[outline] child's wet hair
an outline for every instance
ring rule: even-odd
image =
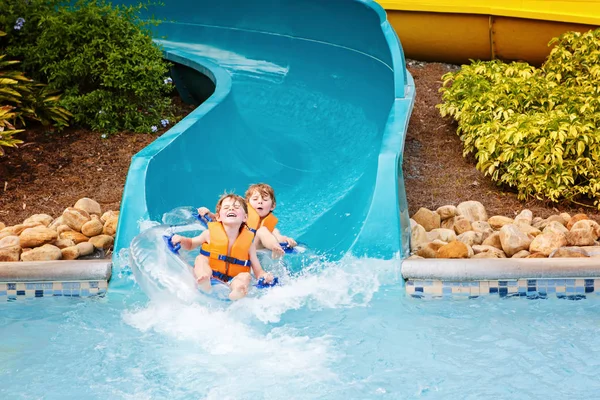
[[[226,199],[232,199],[235,205],[235,201],[239,202],[243,209],[246,214],[248,214],[248,209],[247,204],[245,199],[238,195],[233,193],[224,193],[219,199],[216,206],[216,214],[219,214],[220,210],[221,210],[222,204]]]
[[[256,190],[262,197],[269,196],[272,200],[274,205],[276,204],[276,200],[274,190],[271,186],[265,183],[260,183],[256,184],[252,184],[247,190],[245,194],[247,202]]]

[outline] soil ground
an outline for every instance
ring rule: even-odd
[[[72,206],[81,196],[97,200],[104,210],[118,210],[131,157],[151,142],[164,131],[152,135],[120,133],[103,140],[100,134],[70,127],[61,133],[48,134],[39,128],[31,128],[20,137],[27,142],[16,149],[7,149],[6,155],[0,158],[0,221],[8,225],[18,224],[34,213],[45,213],[57,218],[67,206]],[[405,144],[403,166],[410,216],[422,206],[434,210],[440,206],[448,204],[456,205],[465,200],[478,200],[486,207],[489,215],[504,215],[512,217],[525,208],[532,210],[534,215],[544,217],[563,211],[573,214],[583,212],[598,220],[597,209],[571,205],[550,204],[538,201],[519,202],[515,193],[498,187],[476,170],[474,160],[462,157],[462,145],[451,120],[441,118],[435,106],[442,100],[439,90],[442,75],[455,67],[443,64],[425,63],[410,61],[408,67],[414,78],[417,88],[417,96]],[[184,116],[194,108],[177,102],[179,115]]]

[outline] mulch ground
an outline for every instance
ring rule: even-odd
[[[105,210],[118,210],[131,157],[150,143],[164,131],[153,134],[120,133],[103,140],[99,133],[70,128],[60,133],[48,134],[39,128],[31,128],[20,137],[27,142],[16,149],[7,149],[6,155],[0,158],[0,221],[8,225],[18,224],[34,213],[45,213],[55,217],[82,197],[94,198]],[[599,217],[596,209],[564,204],[550,204],[538,201],[519,202],[515,193],[497,186],[475,169],[475,160],[462,157],[462,145],[456,133],[456,127],[450,120],[441,118],[435,106],[442,100],[439,90],[442,75],[453,67],[443,64],[410,62],[409,67],[417,85],[417,96],[406,140],[403,166],[410,216],[422,206],[433,210],[447,204],[456,205],[465,200],[477,200],[483,203],[490,215],[504,215],[512,217],[525,208],[532,210],[535,216],[546,217],[557,212],[586,213],[595,219]],[[179,115],[184,116],[194,108],[177,102]]]

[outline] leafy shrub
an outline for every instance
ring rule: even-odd
[[[61,102],[73,115],[76,123],[104,132],[115,132],[121,130],[148,132],[163,118],[172,118],[168,94],[173,87],[164,81],[170,64],[163,60],[161,50],[152,42],[148,26],[157,22],[153,20],[146,22],[137,17],[144,5],[130,6],[113,6],[103,0],[79,0],[72,6],[56,0],[30,0],[28,5],[23,6],[24,1],[12,0],[13,6],[4,24],[15,24],[18,17],[26,20],[20,29],[13,29],[7,52],[13,56],[22,58],[24,68],[49,85],[50,90],[65,91]]]
[[[507,64],[500,61],[476,62],[443,76],[442,94],[443,102],[438,107],[442,116],[450,116],[458,122],[458,133],[464,145],[464,155],[474,152],[478,169],[495,181],[517,189],[520,200],[532,197],[553,201],[566,200],[574,201],[583,196],[594,200],[594,204],[600,207],[600,29],[586,33],[568,32],[549,42],[556,45],[540,69],[524,63],[515,62]]]
[[[23,142],[13,136],[23,130],[15,129],[14,123],[19,122],[24,126],[27,120],[34,120],[46,125],[52,125],[59,129],[67,125],[70,115],[68,111],[58,105],[59,95],[51,91],[44,85],[35,83],[26,77],[19,71],[10,68],[19,62],[15,60],[4,60],[5,55],[0,55],[0,155],[4,154],[2,147],[13,147]],[[0,37],[6,35],[1,30]]]

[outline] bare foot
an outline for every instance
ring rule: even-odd
[[[198,287],[205,292],[210,292],[212,288],[211,285],[210,281],[210,277],[205,275],[202,275],[197,278]]]

